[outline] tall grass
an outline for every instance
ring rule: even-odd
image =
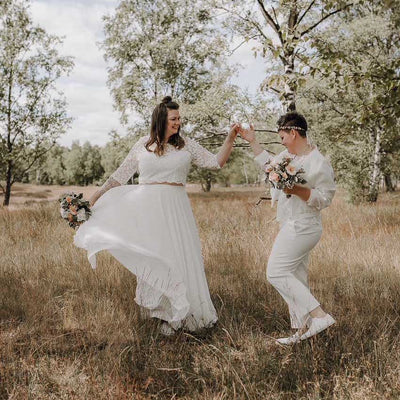
[[[353,206],[344,202],[340,195],[324,214],[324,232],[322,240],[312,254],[310,265],[311,285],[316,296],[338,321],[336,326],[312,340],[290,347],[277,346],[273,339],[290,332],[286,306],[276,291],[266,282],[265,271],[268,257],[277,229],[269,202],[254,207],[260,190],[230,192],[222,190],[207,194],[190,194],[200,232],[210,290],[219,315],[219,323],[215,328],[194,335],[182,332],[170,339],[159,335],[157,322],[142,319],[134,302],[135,278],[106,253],[100,255],[98,270],[91,270],[84,252],[72,245],[73,231],[60,219],[56,202],[13,211],[0,210],[0,324],[0,399],[262,399],[399,399],[400,393],[400,197],[384,195],[376,205]]]

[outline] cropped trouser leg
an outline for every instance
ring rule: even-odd
[[[308,284],[308,259],[310,251],[313,249],[320,239],[322,232],[321,224],[315,224],[307,225],[302,222],[290,221],[283,224],[276,238],[268,261],[267,276],[268,281],[277,289],[288,305],[291,319],[292,328],[300,328],[304,326],[309,316],[309,312],[317,308],[320,304],[311,293]]]

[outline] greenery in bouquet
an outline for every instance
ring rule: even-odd
[[[84,200],[82,193],[78,194],[71,192],[62,195],[59,200],[60,204],[60,213],[62,218],[68,221],[70,227],[75,228],[79,227],[82,223],[88,220],[91,214],[91,210],[89,201]]]
[[[275,160],[270,161],[265,164],[266,182],[267,184],[268,182],[275,188],[281,190],[287,188],[292,189],[295,184],[305,184],[306,180],[300,176],[305,172],[303,168],[298,169],[294,166],[291,163],[293,159],[289,157],[283,157],[281,161],[279,162]],[[292,195],[287,195],[288,199]]]

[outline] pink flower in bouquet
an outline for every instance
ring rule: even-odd
[[[269,179],[270,181],[274,182],[278,182],[280,181],[280,177],[277,173],[273,172],[271,174],[270,172]]]
[[[283,179],[287,179],[288,177],[287,173],[284,172],[282,175]]]
[[[288,174],[293,176],[296,175],[296,171],[297,172],[295,167],[289,164],[290,165],[285,166],[287,167],[285,168]]]

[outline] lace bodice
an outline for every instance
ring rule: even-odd
[[[277,161],[281,161],[283,157],[289,157],[293,158],[292,164],[297,168],[302,167],[306,172],[302,175],[307,182],[304,186],[311,188],[311,193],[309,199],[305,201],[294,195],[288,198],[282,190],[271,189],[271,193],[273,200],[278,200],[277,220],[281,222],[288,220],[294,220],[312,216],[319,216],[321,210],[329,206],[334,196],[336,190],[335,186],[333,170],[328,160],[316,148],[305,156],[297,157],[285,150],[277,156],[273,156],[265,150],[255,157],[256,162],[263,167],[267,161],[273,158]]]
[[[185,145],[180,151],[172,145],[168,145],[165,154],[159,156],[152,152],[149,152],[144,146],[150,137],[146,136],[139,139],[130,151],[120,167],[110,176],[121,184],[125,184],[137,171],[139,174],[139,183],[161,183],[165,182],[172,183],[185,184],[188,173],[192,162],[201,168],[216,169],[220,168],[216,155],[210,152],[192,139],[184,137]]]

